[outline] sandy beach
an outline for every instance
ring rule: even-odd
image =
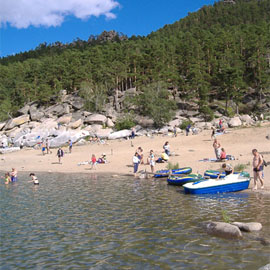
[[[124,140],[108,141],[104,144],[93,143],[82,146],[73,146],[72,153],[68,153],[68,147],[64,148],[65,154],[61,164],[58,163],[58,159],[56,155],[56,149],[52,149],[52,154],[47,154],[43,156],[40,149],[24,149],[18,152],[11,153],[0,156],[0,171],[10,171],[13,166],[19,171],[36,172],[41,172],[82,173],[109,173],[113,175],[126,174],[132,175],[133,171],[132,162],[132,158],[136,150],[139,146],[143,148],[145,164],[151,148],[154,152],[156,158],[161,155],[164,142],[169,141],[170,149],[173,154],[170,158],[170,162],[174,163],[178,162],[180,167],[191,166],[194,172],[198,172],[202,174],[207,169],[219,169],[222,163],[218,162],[210,162],[198,161],[207,158],[215,158],[211,136],[211,131],[206,130],[199,134],[186,136],[183,134],[172,138],[172,134],[167,136],[157,135],[153,137],[137,137],[132,140]],[[270,132],[270,125],[269,123],[259,127],[253,127],[237,129],[228,129],[228,133],[223,135],[217,136],[218,140],[225,149],[227,154],[234,156],[236,159],[228,162],[233,165],[242,164],[248,165],[246,170],[252,175],[252,155],[251,150],[256,147],[263,155],[267,163],[270,161],[270,142],[266,137]],[[95,154],[98,159],[104,153],[106,153],[108,164],[98,164],[96,170],[91,170],[91,165],[77,165],[80,163],[90,160],[92,154]],[[270,165],[264,169],[265,179],[265,188],[262,192],[259,188],[258,192],[270,193]],[[167,163],[156,164],[155,170],[166,169]],[[144,170],[150,171],[150,165],[140,165],[139,171]],[[253,186],[253,179],[250,185],[251,190]]]

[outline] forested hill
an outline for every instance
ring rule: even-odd
[[[183,99],[196,101],[200,107],[201,112],[211,116],[211,101],[216,100],[223,100],[226,105],[232,100],[241,109],[247,107],[242,105],[244,96],[248,91],[253,93],[254,101],[253,109],[259,110],[261,103],[267,101],[269,91],[270,71],[270,0],[236,0],[232,1],[220,1],[211,6],[205,6],[198,11],[171,25],[167,25],[146,37],[128,37],[112,32],[105,32],[97,37],[90,36],[88,41],[77,40],[70,44],[63,44],[59,42],[50,45],[42,44],[34,50],[0,59],[0,119],[6,117],[27,102],[38,100],[42,103],[47,103],[52,95],[57,95],[61,89],[67,89],[69,93],[90,88],[95,90],[89,92],[95,99],[102,94],[103,101],[117,89],[123,93],[130,88],[136,87],[139,96],[155,82],[163,83],[166,89],[174,89],[173,93],[174,99]],[[102,110],[102,106],[93,106],[92,110]],[[142,109],[139,113],[148,114]]]

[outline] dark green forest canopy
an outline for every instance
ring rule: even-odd
[[[96,37],[92,36],[86,41],[78,39],[70,44],[63,44],[59,42],[52,44],[42,44],[33,50],[0,59],[0,118],[3,119],[28,102],[38,100],[45,105],[52,96],[58,94],[61,89],[65,89],[70,93],[79,91],[82,84],[101,85],[107,89],[107,96],[115,89],[123,91],[136,86],[139,93],[148,85],[158,82],[165,84],[168,89],[175,89],[174,97],[197,101],[202,112],[209,111],[209,106],[213,100],[223,100],[227,103],[231,100],[240,105],[245,94],[249,89],[253,89],[258,102],[269,92],[270,68],[270,0],[235,0],[234,3],[217,2],[212,6],[205,6],[197,12],[191,13],[185,18],[171,25],[167,25],[145,37],[134,37],[128,38],[122,34],[111,32],[105,32]]]

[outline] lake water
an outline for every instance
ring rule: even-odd
[[[40,186],[34,186],[26,175],[21,177],[17,183],[5,186],[2,179],[0,186],[1,228],[1,269],[139,269],[189,269],[225,270],[236,269],[254,270],[270,262],[270,247],[262,244],[255,237],[263,237],[270,238],[270,196],[258,194],[238,193],[198,196],[184,195],[181,188],[170,186],[164,180],[140,179],[135,180],[131,177],[112,178],[108,176],[66,174],[39,174]],[[199,224],[206,220],[222,221],[222,213],[226,212],[232,221],[257,221],[263,223],[263,230],[258,233],[245,234],[244,239],[238,241],[221,239],[207,235]]]

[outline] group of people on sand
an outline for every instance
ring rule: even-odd
[[[213,146],[215,154],[217,161],[222,161],[226,159],[227,157],[227,155],[225,149],[221,147],[221,145],[219,141],[215,138],[213,144]]]
[[[170,154],[171,155],[169,142],[167,141],[166,141],[163,146],[163,151],[160,157],[156,159],[155,158],[154,151],[152,150],[151,149],[147,158],[147,162],[145,164],[143,150],[142,147],[138,147],[133,157],[133,163],[134,173],[136,177],[138,170],[140,164],[144,164],[150,165],[151,172],[154,173],[155,171],[155,163],[161,163],[168,162],[169,158]]]

